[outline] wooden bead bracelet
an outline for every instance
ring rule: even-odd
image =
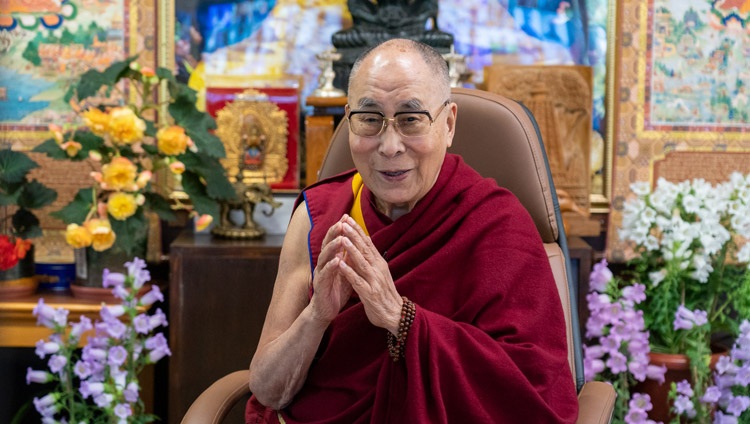
[[[414,321],[416,310],[415,304],[404,296],[402,296],[403,302],[397,336],[395,336],[390,332],[387,333],[388,350],[390,355],[394,362],[398,361],[405,354],[406,340],[409,331]]]

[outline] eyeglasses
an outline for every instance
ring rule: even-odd
[[[363,137],[374,137],[378,136],[383,132],[391,120],[396,131],[404,137],[412,137],[425,136],[429,131],[434,120],[428,110],[396,112],[392,118],[386,118],[382,112],[372,111],[353,110],[349,112],[347,118],[350,124],[350,128],[355,135]],[[450,101],[447,99],[436,113],[435,118],[439,116]]]

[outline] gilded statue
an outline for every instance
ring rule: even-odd
[[[221,207],[219,225],[212,229],[212,234],[221,237],[239,239],[254,239],[263,237],[265,233],[265,229],[256,223],[253,218],[254,211],[257,204],[262,203],[268,203],[271,207],[270,212],[264,211],[262,213],[267,216],[271,216],[276,208],[280,207],[281,203],[275,200],[271,189],[269,185],[265,183],[252,183],[248,184],[238,181],[233,184],[236,196],[234,200],[222,202]],[[231,212],[235,210],[241,210],[243,214],[243,220],[239,223],[235,223],[231,218]]]

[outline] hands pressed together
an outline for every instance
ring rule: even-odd
[[[310,305],[315,318],[325,322],[331,322],[347,302],[353,291],[359,296],[369,320],[373,325],[386,329],[395,335],[397,334],[403,300],[396,289],[387,263],[355,220],[348,215],[344,215],[339,221],[330,228],[325,237],[313,278],[313,294]]]

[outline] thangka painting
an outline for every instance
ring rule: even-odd
[[[750,148],[750,100],[747,86],[750,82],[750,0],[707,1],[703,0],[631,0],[620,3],[617,13],[618,40],[616,48],[614,119],[614,144],[612,203],[608,232],[608,254],[613,261],[627,260],[631,253],[620,241],[617,231],[622,221],[622,210],[625,200],[631,196],[630,185],[638,180],[653,183],[660,177],[675,181],[701,177],[712,182],[722,181],[733,169],[742,170]]]
[[[26,149],[49,137],[48,124],[62,125],[75,122],[76,115],[64,99],[67,89],[82,73],[91,68],[102,69],[114,62],[139,52],[141,64],[154,67],[156,40],[156,2],[149,0],[3,0],[0,12],[0,145],[10,145],[15,148]]]

